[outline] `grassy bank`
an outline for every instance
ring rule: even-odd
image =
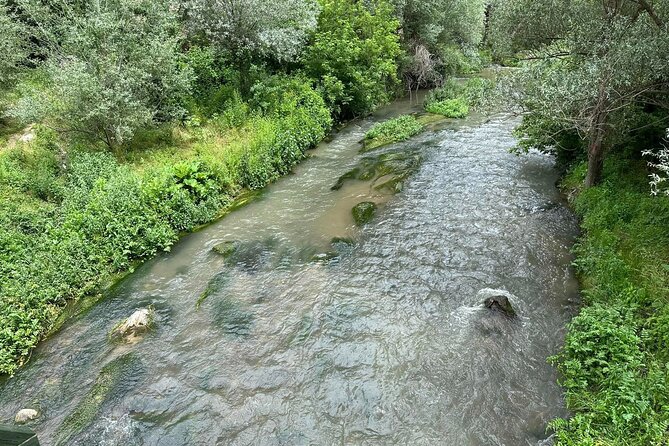
[[[2,303],[0,310],[0,373],[12,373],[26,360],[38,342],[51,328],[67,303],[99,292],[117,274],[131,270],[135,264],[170,248],[181,234],[213,219],[244,190],[258,190],[287,172],[305,156],[305,151],[320,141],[331,127],[330,111],[319,94],[305,81],[296,80],[271,93],[263,108],[252,109],[242,101],[227,105],[225,113],[200,124],[166,127],[139,135],[127,150],[113,155],[106,149],[67,143],[48,130],[38,128],[35,139],[28,143],[5,141],[0,151],[0,279]]]
[[[570,419],[554,421],[560,445],[669,445],[669,304],[669,200],[665,197],[650,197],[646,162],[612,158],[606,161],[603,182],[597,187],[581,190],[586,171],[586,165],[579,165],[564,179],[563,186],[570,195],[574,209],[582,221],[583,233],[575,248],[575,264],[582,284],[583,308],[571,323],[563,351],[554,359],[560,370],[569,408],[573,415]]]

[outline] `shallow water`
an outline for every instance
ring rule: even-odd
[[[486,123],[475,119],[452,124],[381,151],[420,150],[425,160],[401,193],[391,198],[361,181],[347,182],[339,192],[329,188],[360,159],[358,142],[372,123],[411,110],[414,105],[402,100],[371,118],[351,123],[318,148],[293,173],[268,188],[258,200],[197,233],[185,237],[170,253],[149,262],[117,286],[103,301],[40,346],[30,364],[0,387],[0,420],[8,421],[23,407],[38,407],[43,414],[34,426],[43,445],[331,445],[409,444],[414,445],[533,445],[545,436],[546,422],[565,413],[554,369],[545,362],[561,345],[565,325],[576,309],[578,293],[568,254],[578,226],[563,205],[554,184],[557,178],[551,158],[539,154],[517,157],[507,152],[515,144],[511,132],[517,121],[499,116]],[[92,424],[68,437],[59,428],[90,392],[103,366],[130,352],[135,357],[104,398]],[[153,305],[157,313],[157,328],[136,345],[110,344],[107,335],[115,324],[139,308]],[[487,287],[509,291],[519,317],[511,320],[482,307],[478,292]],[[370,200],[381,204],[377,217],[361,230],[355,227],[349,210],[357,203]],[[329,252],[332,237],[353,237],[357,242],[330,262],[313,262],[314,254]],[[210,251],[213,245],[224,240],[240,240],[242,249],[232,262]],[[207,287],[211,292],[197,309],[198,298]]]

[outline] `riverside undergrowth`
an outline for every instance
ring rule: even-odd
[[[138,136],[125,156],[89,147],[64,146],[54,133],[42,128],[31,143],[17,143],[0,152],[0,345],[0,373],[13,373],[28,357],[41,338],[49,331],[67,303],[87,295],[96,295],[116,274],[132,270],[136,263],[170,249],[180,234],[212,220],[244,190],[257,190],[290,171],[329,130],[333,121],[322,97],[306,80],[289,77],[257,91],[253,101],[264,104],[253,109],[240,100],[226,108],[226,114],[214,117],[204,124],[174,127]]]
[[[580,164],[564,179],[563,187],[571,193],[573,207],[582,220],[583,233],[575,248],[575,266],[582,284],[584,306],[570,324],[563,351],[553,359],[560,370],[568,407],[573,415],[567,420],[556,420],[552,424],[557,431],[558,444],[567,446],[610,445],[669,445],[669,305],[669,201],[666,197],[654,197],[649,194],[647,167],[643,161],[628,160],[618,157],[607,160],[602,184],[580,191],[588,166]]]

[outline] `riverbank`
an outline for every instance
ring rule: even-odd
[[[330,112],[319,93],[306,82],[295,81],[274,94],[273,100],[261,114],[240,101],[229,105],[224,114],[205,123],[177,127],[168,126],[139,135],[125,152],[113,154],[94,146],[81,147],[67,142],[45,128],[30,129],[22,138],[7,138],[0,155],[0,288],[2,292],[0,321],[0,374],[11,374],[28,359],[33,348],[54,327],[66,305],[83,297],[97,295],[117,277],[133,270],[138,263],[170,249],[179,236],[215,219],[245,191],[258,190],[291,170],[330,130],[332,123]]]
[[[570,419],[554,421],[560,445],[658,445],[667,443],[669,420],[669,308],[667,301],[669,286],[669,202],[664,196],[654,197],[649,194],[648,173],[645,161],[613,158],[606,160],[603,181],[599,186],[581,190],[587,167],[579,164],[563,181],[563,188],[568,194],[574,209],[581,219],[582,235],[575,247],[575,264],[582,286],[583,308],[570,324],[563,351],[554,360],[560,369],[568,407],[573,415]]]

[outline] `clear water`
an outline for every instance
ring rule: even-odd
[[[539,154],[517,157],[507,152],[515,144],[511,132],[517,121],[503,117],[450,124],[384,150],[420,149],[425,157],[422,166],[396,197],[383,195],[364,182],[347,183],[339,192],[329,188],[360,159],[358,142],[372,123],[412,109],[407,101],[393,104],[373,117],[349,124],[289,175],[268,188],[260,199],[182,241],[171,252],[145,264],[95,307],[40,346],[30,364],[0,387],[0,419],[8,423],[22,407],[38,407],[43,414],[34,426],[43,445],[335,445],[533,445],[545,436],[546,422],[565,413],[555,371],[545,360],[561,345],[565,325],[577,307],[577,286],[571,270],[569,250],[577,230],[576,222],[560,202],[552,159]],[[93,424],[65,442],[56,434],[61,424],[89,392],[103,366],[126,352],[135,351],[140,365],[129,369],[103,402]],[[111,345],[106,336],[113,326],[138,308],[154,305],[158,317],[156,329],[135,345]],[[519,318],[509,320],[482,307],[477,292],[487,287],[511,292]],[[312,254],[327,251],[332,237],[354,237],[358,242],[333,263],[312,262]],[[221,240],[240,240],[250,246],[246,256],[232,266],[210,249]],[[376,219],[361,230],[355,227],[349,210],[355,203],[372,200],[382,205]],[[197,309],[196,302],[213,278],[218,287]]]

